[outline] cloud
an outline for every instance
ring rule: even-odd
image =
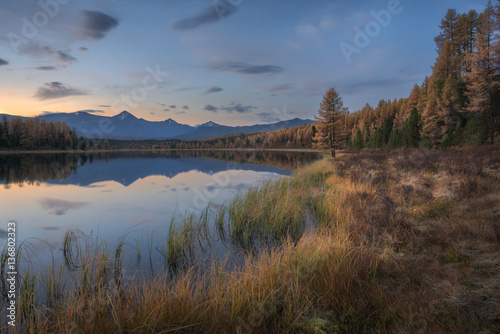
[[[178,111],[180,112],[176,112],[175,114],[180,115],[187,113],[184,111]]]
[[[79,28],[79,37],[84,40],[86,39],[97,40],[103,39],[107,35],[109,31],[118,26],[119,20],[111,16],[98,11],[94,11],[84,10],[82,13],[84,17],[80,27]]]
[[[79,112],[94,113],[105,113],[105,111],[101,110],[78,110],[80,111],[76,111]]]
[[[217,112],[220,110],[224,110],[228,112],[229,113],[235,112],[240,113],[244,113],[249,112],[254,109],[258,109],[258,107],[250,105],[246,105],[246,106],[239,103],[237,104],[233,102],[227,107],[222,106],[220,107],[216,107],[212,105],[209,104],[204,107],[204,110],[213,112]]]
[[[0,59],[0,66],[4,65],[8,65],[9,63],[9,62],[1,58]]]
[[[30,42],[23,46],[21,51],[26,54],[38,59],[43,58],[41,59],[48,58],[56,60],[60,64],[65,65],[70,64],[77,61],[77,58],[64,51],[54,49],[49,46],[40,44],[39,43],[30,41]]]
[[[167,109],[163,109],[163,111],[170,111],[170,109],[166,108]]]
[[[99,107],[104,108],[109,108],[112,106],[110,105],[98,105]]]
[[[44,71],[48,71],[57,70],[58,68],[54,66],[41,66],[33,68],[36,70]]]
[[[294,89],[294,86],[291,84],[278,84],[280,85],[275,85],[267,89],[268,92],[272,92],[283,91]]]
[[[51,83],[46,83],[41,87],[39,87],[34,97],[40,100],[54,99],[77,95],[86,95],[86,93],[77,89],[67,88],[62,83],[58,82],[49,82]]]
[[[166,107],[166,104],[162,103],[155,103],[161,106]]]
[[[190,86],[186,87],[180,88],[172,92],[174,93],[187,91],[199,89],[204,87],[198,86]]]
[[[78,50],[82,52],[84,52],[90,50],[86,47],[79,47],[79,49]]]
[[[205,94],[207,94],[219,92],[223,90],[222,88],[218,87],[214,87],[216,86],[212,87],[211,87],[207,89],[204,93]]]
[[[214,112],[216,112],[220,109],[214,106],[209,104],[210,105],[206,105],[203,110]]]
[[[189,106],[185,105],[181,108],[185,110],[190,110]]]
[[[229,107],[222,107],[218,109],[225,110],[229,113],[234,112],[241,113],[245,113],[249,112],[254,109],[258,109],[258,107],[250,105],[244,106],[246,105],[238,104],[240,103],[236,104],[232,103]]]
[[[76,61],[78,60],[74,57],[65,52],[61,51],[57,51],[58,60],[64,63],[71,63]]]
[[[235,72],[243,74],[257,74],[276,73],[280,73],[284,71],[283,67],[272,65],[253,65],[241,62],[221,62],[216,64],[212,64],[208,66],[210,70],[217,71],[228,71]]]
[[[236,6],[232,5],[229,0],[217,0],[205,9],[199,14],[189,18],[174,22],[172,27],[174,30],[185,31],[194,29],[202,25],[207,24],[212,24],[221,21],[226,18],[233,14],[237,10]]]
[[[58,215],[62,215],[66,214],[69,210],[73,209],[77,209],[88,205],[90,203],[76,202],[46,198],[39,202],[41,203],[42,209],[46,211],[50,214]]]
[[[169,108],[175,109],[176,107],[176,105],[170,105]]]

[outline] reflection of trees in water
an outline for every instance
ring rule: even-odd
[[[32,154],[0,155],[0,182],[4,183],[4,187],[8,188],[13,183],[21,186],[25,183],[30,185],[51,180],[63,180],[77,172],[77,168],[92,163],[96,160],[103,160],[107,162],[111,159],[123,158],[162,159],[167,158],[174,159],[188,157],[220,160],[230,163],[263,165],[270,166],[286,170],[292,170],[317,158],[317,154],[301,152],[267,152],[223,151],[163,151],[159,152],[123,152],[76,154]]]
[[[25,182],[28,184],[36,184],[40,182],[45,182],[51,180],[60,180],[65,179],[76,171],[77,167],[83,165],[88,159],[85,155],[67,154],[30,154],[28,155],[0,155],[0,182],[3,182],[5,187],[8,188],[10,183],[14,183],[22,186]]]

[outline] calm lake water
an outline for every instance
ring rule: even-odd
[[[102,240],[112,245],[125,234],[144,248],[144,242],[160,244],[165,240],[171,219],[186,212],[201,213],[207,206],[217,207],[250,187],[271,179],[289,176],[295,168],[318,158],[317,154],[310,153],[236,152],[223,151],[205,152],[190,151],[185,153],[177,152],[142,153],[138,152],[104,153],[82,155],[68,154],[38,154],[0,155],[0,247],[5,241],[8,221],[17,221],[17,245],[25,241],[32,251],[29,258],[42,266],[54,256],[59,257],[65,233],[69,228],[76,228],[91,238]]]

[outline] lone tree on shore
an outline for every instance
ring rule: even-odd
[[[324,96],[319,108],[318,114],[315,118],[317,125],[317,132],[313,139],[315,148],[322,149],[327,149],[331,150],[332,157],[335,157],[336,139],[340,137],[341,134],[340,127],[343,116],[347,114],[347,108],[344,107],[342,99],[335,89],[336,88],[330,88]]]

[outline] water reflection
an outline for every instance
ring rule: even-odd
[[[103,181],[114,181],[128,186],[138,180],[151,175],[161,175],[172,178],[181,173],[196,170],[210,175],[227,169],[250,170],[257,172],[270,172],[288,176],[290,171],[305,163],[317,158],[316,154],[305,153],[260,152],[224,151],[169,151],[165,152],[127,152],[105,153],[75,154],[38,154],[0,155],[0,183],[4,184],[4,188],[9,189],[11,184],[23,185],[39,184],[43,182],[55,184],[72,184],[82,186],[86,186]]]

